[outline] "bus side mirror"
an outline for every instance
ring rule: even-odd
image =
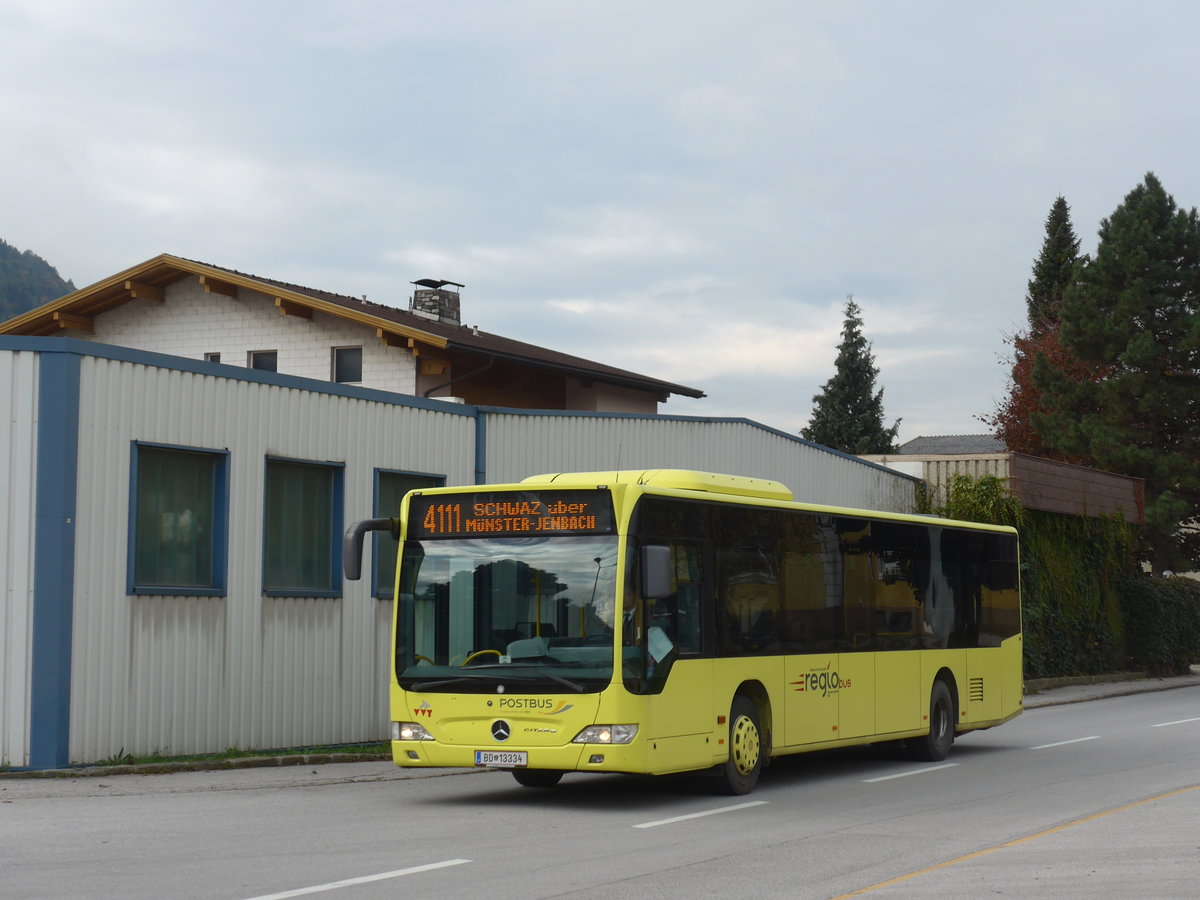
[[[670,546],[656,545],[642,545],[641,550],[641,564],[640,568],[641,578],[640,593],[644,599],[659,599],[667,597],[673,593],[672,580],[672,555]]]
[[[389,531],[395,539],[399,538],[400,519],[378,518],[358,521],[351,526],[344,535],[342,551],[343,571],[347,580],[356,581],[361,577],[362,551],[365,534],[372,531]]]

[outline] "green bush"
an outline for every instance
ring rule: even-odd
[[[1187,673],[1191,664],[1200,661],[1200,581],[1179,577],[1157,578],[1140,576],[1127,579],[1120,585],[1120,599],[1125,621],[1126,642],[1131,665],[1157,676],[1169,676]]]

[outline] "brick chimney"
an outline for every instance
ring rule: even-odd
[[[445,280],[435,279],[420,279],[411,283],[416,286],[410,301],[409,311],[416,315],[440,322],[457,325],[461,323],[460,314],[460,293],[446,286],[462,289],[465,285]]]

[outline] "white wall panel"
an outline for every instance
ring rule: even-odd
[[[915,499],[914,481],[898,473],[823,449],[746,420],[649,418],[488,412],[487,417],[487,480],[494,482],[517,481],[530,475],[550,472],[662,468],[685,468],[778,480],[787,485],[799,501],[912,513]]]
[[[24,765],[28,763],[33,571],[33,541],[35,520],[36,442],[38,355],[32,352],[0,351],[0,571],[3,575],[4,594],[0,599],[0,765]]]
[[[172,754],[383,739],[386,734],[387,639],[378,632],[391,618],[370,595],[370,578],[344,584],[341,598],[264,598],[261,588],[262,507],[267,456],[344,464],[344,524],[371,516],[375,468],[441,473],[450,484],[474,482],[474,418],[465,415],[88,356],[82,361],[77,544],[70,756],[73,761],[91,761],[124,752]],[[133,440],[229,451],[229,563],[227,597],[126,596],[131,444]]]

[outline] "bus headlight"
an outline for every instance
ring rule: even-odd
[[[611,744],[626,744],[631,742],[637,734],[638,726],[634,724],[619,724],[617,725],[592,725],[585,728],[573,739],[574,743]]]
[[[391,741],[431,741],[435,738],[420,724],[405,722],[392,722],[391,723]]]

